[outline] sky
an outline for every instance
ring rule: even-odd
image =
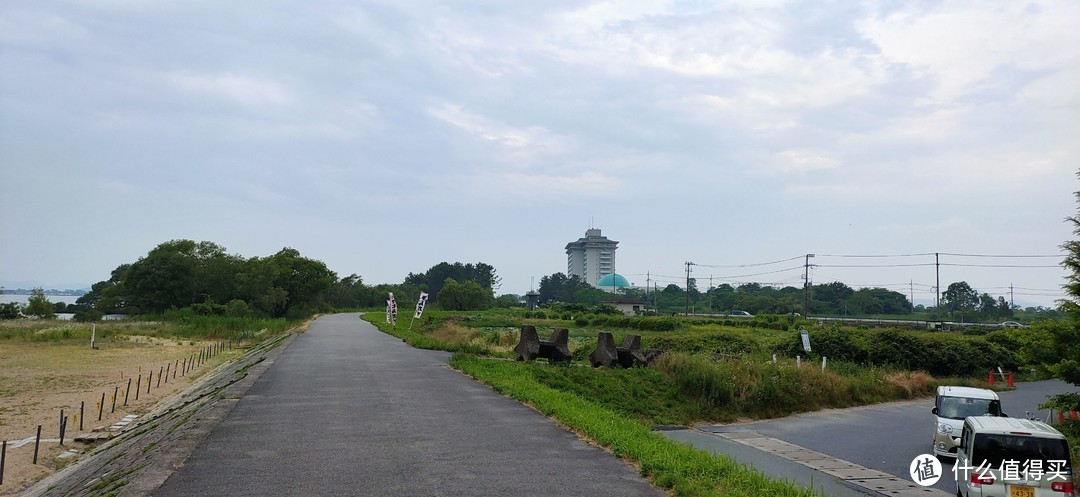
[[[804,271],[814,284],[841,281],[854,287],[883,286],[931,304],[939,273],[942,289],[957,280],[1020,305],[1051,305],[1062,296],[1061,243],[1077,237],[1065,217],[1076,214],[1080,139],[1080,3],[1073,1],[814,2],[754,1],[371,1],[244,2],[139,0],[44,1],[0,2],[0,286],[85,288],[169,239],[212,241],[243,257],[264,257],[290,246],[343,276],[356,273],[367,283],[397,283],[442,261],[491,263],[503,281],[496,293],[525,293],[547,275],[566,271],[565,245],[594,227],[618,242],[615,270],[637,285],[683,283],[688,262],[698,286],[752,282],[801,287]]]

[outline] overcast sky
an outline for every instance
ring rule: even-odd
[[[1062,242],[1076,237],[1064,219],[1078,210],[1072,191],[1080,190],[1080,2],[1065,1],[869,2],[408,1],[186,2],[123,0],[0,2],[0,286],[87,287],[169,239],[210,240],[243,257],[268,256],[288,245],[342,275],[359,274],[366,283],[396,283],[441,261],[487,262],[503,277],[499,293],[524,293],[543,276],[566,271],[565,245],[593,226],[619,243],[615,269],[637,285],[677,283],[690,260],[699,285],[753,281],[800,287],[806,253],[815,253],[812,282],[886,287],[933,302],[934,256],[847,258],[828,255],[951,254],[1057,256]],[[964,279],[981,292],[1008,297],[1011,284],[1018,305],[1053,305],[1066,272],[1057,267],[972,267],[978,266],[1057,266],[1061,257],[978,258],[941,255],[941,285]]]

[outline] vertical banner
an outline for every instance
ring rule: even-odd
[[[416,311],[413,319],[421,317],[425,307],[426,301],[428,298],[428,294],[424,292],[421,292],[419,298],[417,302]]]
[[[392,323],[396,328],[396,322],[398,313],[396,301],[392,292],[389,292],[389,301],[390,314]]]
[[[391,301],[387,299],[386,304],[386,322],[387,324],[391,324]]]

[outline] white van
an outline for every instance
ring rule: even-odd
[[[935,416],[935,426],[932,446],[934,454],[938,456],[954,457],[960,438],[960,431],[963,427],[964,419],[970,416],[1007,416],[1001,410],[1000,401],[996,392],[986,389],[956,386],[938,386],[937,391],[936,402],[932,412]]]
[[[1067,439],[1054,428],[1040,421],[1005,417],[978,416],[966,418],[962,429],[960,445],[957,452],[956,473],[957,493],[958,497],[1074,497],[1074,480]]]

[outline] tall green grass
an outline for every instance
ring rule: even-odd
[[[890,400],[907,399],[929,395],[936,389],[936,381],[926,373],[894,371],[857,366],[850,364],[833,364],[831,369],[822,370],[819,363],[803,363],[799,367],[793,359],[778,359],[775,363],[766,358],[752,356],[715,360],[703,354],[669,353],[660,357],[654,367],[669,376],[677,387],[687,398],[701,400],[714,408],[714,415],[727,419],[744,416],[759,418],[782,417],[792,413],[818,410],[824,408],[846,407]]]
[[[399,320],[396,326],[385,322],[385,313],[377,312],[361,313],[361,319],[369,322],[381,331],[401,339],[413,347],[432,350],[439,350],[480,355],[501,355],[492,348],[491,341],[482,337],[480,333],[476,331],[476,339],[459,342],[450,342],[439,339],[421,331],[426,325],[418,322],[413,323],[413,329],[409,328],[408,318]]]
[[[578,395],[544,385],[531,376],[520,374],[520,365],[512,362],[487,360],[469,356],[456,355],[450,360],[452,366],[489,385],[501,393],[528,404],[604,447],[618,457],[629,459],[639,466],[641,474],[658,486],[669,489],[677,496],[695,497],[718,496],[813,496],[812,492],[796,485],[771,479],[724,456],[711,454],[667,439],[651,431],[645,423],[615,412]]]

